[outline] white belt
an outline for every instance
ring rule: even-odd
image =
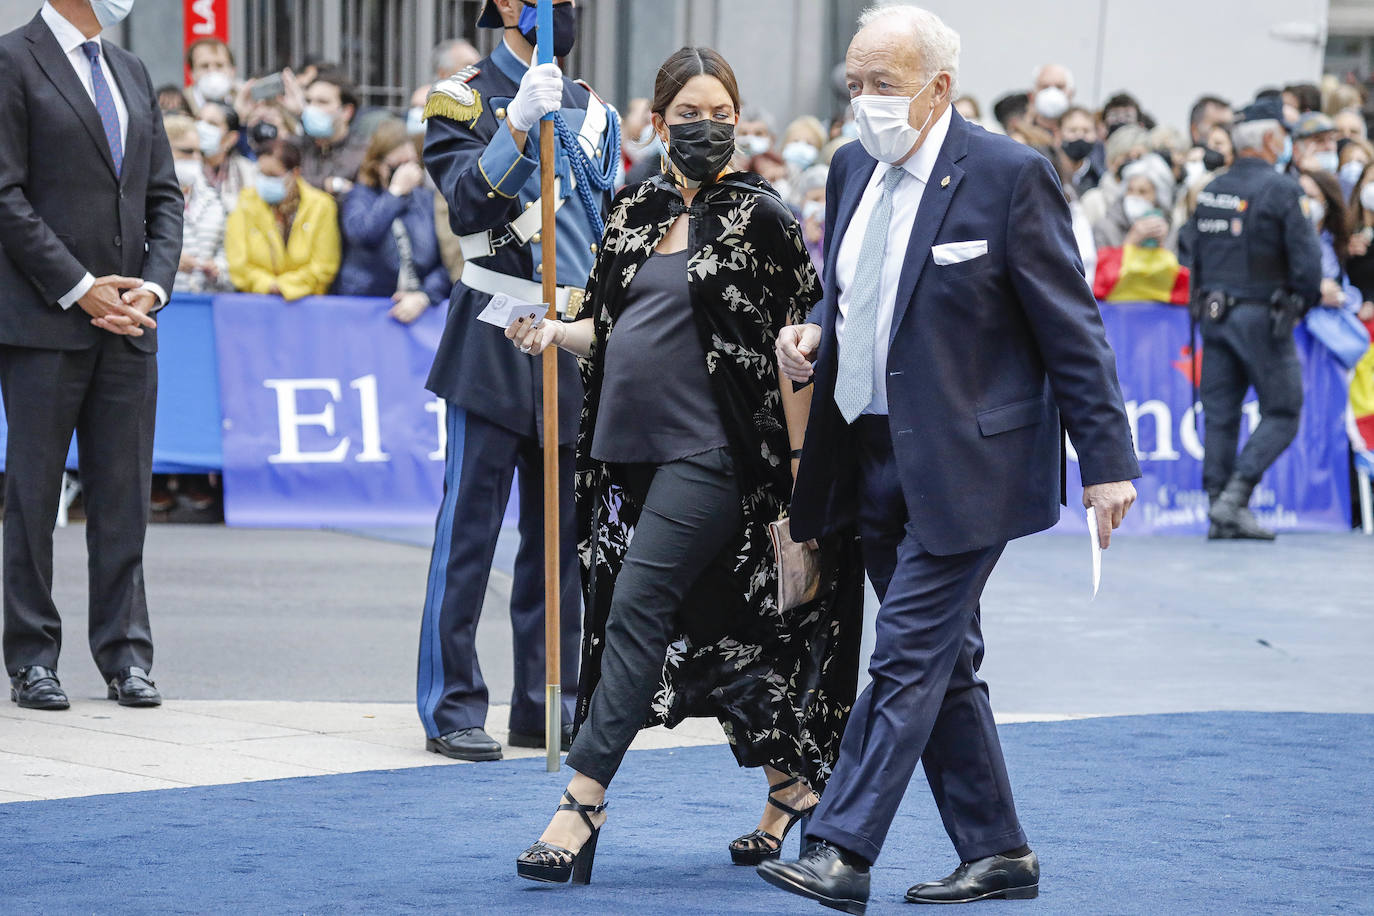
[[[501,293],[524,302],[535,304],[544,301],[542,284],[490,270],[469,261],[464,264],[460,282],[469,288],[492,295]],[[578,314],[586,291],[578,287],[558,286],[556,292],[556,308],[560,317],[575,318]]]

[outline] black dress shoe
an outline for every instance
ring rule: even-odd
[[[156,707],[161,705],[162,697],[146,670],[140,667],[134,666],[121,669],[108,683],[107,698],[117,700],[119,705],[129,707]]]
[[[502,749],[500,744],[492,738],[479,726],[455,731],[437,738],[429,738],[426,742],[426,749],[453,759],[476,762],[485,761],[493,761],[502,759]]]
[[[841,849],[822,841],[809,845],[798,861],[765,861],[757,867],[758,874],[768,883],[831,908],[852,914],[865,913],[870,887],[870,873],[846,862]]]
[[[906,897],[907,902],[939,904],[972,902],[987,899],[1031,899],[1038,896],[1039,869],[1037,856],[1033,851],[1019,858],[996,855],[961,864],[954,872],[943,880],[918,884],[908,890]]]
[[[529,733],[511,731],[508,736],[508,744],[513,747],[530,748],[546,748],[545,732]],[[573,739],[573,727],[568,724],[561,727],[561,736],[560,749],[565,752],[570,750]]]
[[[41,666],[27,666],[20,669],[15,676],[11,678],[11,699],[23,708],[46,710],[66,710],[70,706],[68,698],[60,685],[55,670]]]

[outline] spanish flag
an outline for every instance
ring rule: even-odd
[[[1356,432],[1363,442],[1352,442],[1358,451],[1362,449],[1366,454],[1374,454],[1374,347],[1371,347],[1354,370],[1350,388],[1350,404],[1355,423]],[[1365,325],[1374,337],[1374,321],[1368,321]]]
[[[1189,301],[1189,270],[1180,265],[1175,255],[1166,248],[1131,246],[1099,249],[1093,291],[1100,301],[1115,302],[1160,302],[1178,305],[1187,305]]]

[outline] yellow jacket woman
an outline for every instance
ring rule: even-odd
[[[299,178],[300,154],[295,146],[281,139],[270,144],[259,156],[259,176],[255,187],[242,190],[238,207],[229,216],[226,228],[225,246],[233,287],[242,292],[280,295],[287,300],[326,294],[340,266],[341,246],[336,203],[329,195],[313,188]]]

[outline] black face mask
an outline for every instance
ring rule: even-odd
[[[578,10],[572,3],[554,4],[552,11],[554,32],[553,41],[553,57],[558,58],[566,57],[572,50],[577,36]],[[524,7],[517,25],[504,27],[518,31],[533,46],[538,47],[537,14],[537,5],[524,0]]]
[[[1205,170],[1211,172],[1216,171],[1224,166],[1225,162],[1225,158],[1223,154],[1209,148],[1204,151],[1202,160]]]
[[[1093,144],[1090,140],[1081,138],[1076,140],[1068,141],[1062,145],[1062,150],[1069,159],[1076,162],[1080,162],[1088,158],[1093,148]]]
[[[731,159],[735,151],[735,124],[706,120],[691,122],[669,126],[669,158],[686,180],[699,184],[715,178]]]

